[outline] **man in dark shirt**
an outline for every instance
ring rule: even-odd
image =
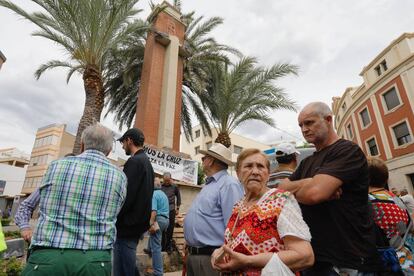
[[[376,249],[373,222],[368,213],[368,174],[366,157],[359,146],[348,140],[340,139],[334,130],[331,110],[325,103],[315,102],[304,107],[299,115],[298,120],[303,135],[307,142],[315,144],[316,152],[302,161],[297,169],[290,178],[283,181],[279,187],[292,192],[300,203],[304,219],[309,226],[312,236],[312,244],[315,254],[315,266],[304,272],[303,275],[316,275],[320,276],[344,273],[363,275],[366,273],[378,271],[382,269]]]
[[[163,176],[163,183],[161,189],[167,196],[169,201],[169,225],[167,231],[163,232],[162,241],[162,251],[166,251],[170,254],[172,251],[172,240],[175,223],[175,218],[176,214],[178,214],[181,203],[181,197],[179,189],[177,185],[173,184],[170,172],[165,172]]]
[[[113,255],[113,275],[118,276],[134,276],[139,274],[136,264],[136,249],[139,239],[143,233],[149,229],[150,225],[150,218],[152,207],[152,196],[154,188],[154,172],[151,164],[147,156],[143,151],[144,139],[144,135],[140,129],[132,128],[127,131],[119,140],[121,142],[126,154],[131,156],[124,165],[124,173],[126,174],[128,182],[127,187],[127,194],[125,202],[117,218],[116,226],[117,230],[117,238],[114,246]]]

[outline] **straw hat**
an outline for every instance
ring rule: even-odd
[[[200,154],[208,155],[225,163],[230,166],[234,166],[234,162],[231,160],[232,155],[231,151],[223,145],[219,143],[214,143],[207,151],[203,150],[199,150]]]

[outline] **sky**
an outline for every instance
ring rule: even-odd
[[[314,101],[321,101],[331,105],[333,96],[341,96],[347,87],[358,86],[363,81],[359,74],[365,66],[395,39],[405,32],[414,32],[414,0],[320,0],[316,1],[302,0],[236,0],[219,1],[215,0],[182,0],[182,12],[196,11],[196,15],[202,15],[206,18],[217,16],[224,18],[224,23],[212,32],[217,41],[239,49],[244,55],[257,57],[261,66],[270,66],[279,62],[288,62],[299,66],[299,75],[287,77],[276,82],[296,103],[299,109],[308,103]],[[16,147],[30,154],[33,145],[36,131],[40,127],[54,123],[65,123],[70,132],[75,133],[78,124],[83,111],[84,95],[82,79],[80,75],[74,75],[70,82],[66,85],[66,70],[56,69],[45,72],[39,80],[35,80],[34,73],[41,64],[53,59],[65,60],[67,56],[59,46],[45,39],[31,36],[32,32],[37,30],[34,25],[1,6],[0,11],[0,49],[7,59],[0,71],[0,148]],[[271,114],[275,120],[276,128],[255,122],[246,123],[238,128],[236,132],[264,143],[270,143],[280,140],[303,140],[297,124],[297,113],[290,111],[276,111]],[[38,10],[37,6],[26,0],[13,0],[16,4],[29,11]],[[140,1],[138,7],[144,10],[140,15],[145,19],[149,13],[148,1]],[[111,116],[102,120],[103,124],[121,133],[113,122]]]

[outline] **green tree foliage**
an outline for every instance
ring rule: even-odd
[[[283,89],[277,86],[274,81],[290,74],[297,74],[297,67],[287,63],[276,64],[269,68],[265,68],[257,65],[257,59],[250,57],[244,57],[236,65],[229,65],[222,63],[216,63],[209,65],[209,80],[205,90],[198,92],[203,109],[208,113],[209,117],[210,123],[217,126],[219,130],[218,136],[215,142],[220,143],[230,148],[231,142],[229,135],[234,129],[246,121],[255,120],[261,121],[271,126],[274,126],[274,121],[269,115],[270,111],[281,109],[295,110],[295,104],[283,91]]]
[[[32,35],[45,38],[55,43],[61,47],[68,58],[67,60],[51,60],[40,66],[35,73],[37,79],[47,70],[59,67],[68,68],[67,82],[75,72],[81,74],[84,82],[85,98],[84,110],[79,124],[73,152],[80,153],[80,142],[81,134],[86,127],[100,120],[101,115],[104,105],[104,80],[106,73],[107,64],[111,51],[123,45],[125,40],[129,40],[132,34],[146,30],[147,26],[141,21],[132,19],[141,11],[134,8],[139,0],[98,0],[78,1],[56,0],[32,0],[43,10],[30,13],[19,7],[11,1],[0,0],[0,5],[9,9],[35,24],[40,29]]]

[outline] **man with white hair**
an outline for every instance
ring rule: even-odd
[[[118,214],[125,199],[127,180],[125,174],[110,162],[106,157],[112,149],[113,138],[112,131],[98,124],[86,128],[82,134],[80,155],[56,160],[50,163],[39,190],[39,219],[31,240],[30,250],[31,254],[22,275],[72,275],[111,275],[111,253],[116,237],[115,225]]]
[[[293,193],[300,204],[305,222],[309,225],[312,237],[311,243],[315,254],[315,266],[301,273],[306,276],[321,275],[373,275],[369,273],[383,270],[375,245],[374,223],[368,212],[368,169],[366,157],[359,146],[348,140],[340,139],[334,130],[332,112],[326,104],[321,102],[314,102],[305,106],[299,114],[298,121],[303,135],[307,142],[315,145],[316,151],[310,156],[304,159],[290,178],[285,180],[278,186]]]

